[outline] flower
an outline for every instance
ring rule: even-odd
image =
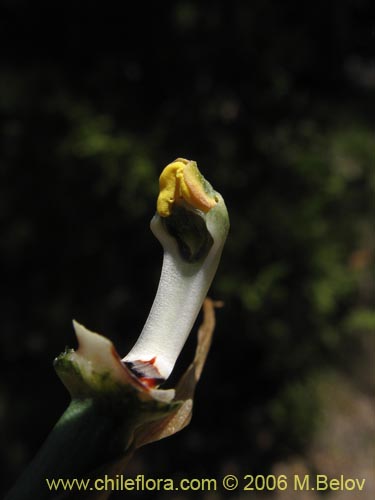
[[[79,345],[78,350],[68,350],[55,360],[55,369],[75,400],[79,398],[93,398],[103,406],[108,406],[108,400],[116,414],[132,416],[123,428],[127,429],[121,440],[125,460],[134,449],[147,443],[173,434],[188,424],[191,417],[195,387],[200,377],[208,352],[214,327],[214,307],[221,305],[205,298],[217,268],[229,227],[229,219],[223,199],[202,176],[195,162],[179,158],[164,168],[160,178],[160,192],[157,202],[157,211],[151,222],[151,229],[162,245],[164,250],[162,270],[158,288],[149,316],[135,345],[122,360],[111,341],[74,321],[74,326]],[[159,387],[169,376],[197,317],[203,303],[204,321],[198,333],[198,342],[195,358],[175,389],[164,390]]]
[[[45,443],[13,489],[9,493],[5,500],[25,500],[33,496],[40,499],[51,497],[45,485],[45,478],[87,476],[105,466],[105,472],[114,475],[120,471],[135,449],[145,444],[173,434],[188,424],[191,416],[195,386],[199,379],[209,350],[214,324],[214,307],[221,305],[205,298],[217,268],[229,227],[228,215],[223,199],[201,175],[195,162],[179,158],[164,168],[160,178],[160,192],[157,202],[157,211],[151,222],[151,229],[164,248],[163,266],[157,293],[148,318],[136,344],[122,360],[109,339],[86,328],[77,322],[73,322],[79,349],[67,349],[55,359],[54,365],[57,373],[71,395],[71,403],[48,437]],[[194,360],[174,389],[163,389],[159,386],[169,377],[203,303],[204,321],[198,333],[198,343]]]
[[[173,369],[177,358],[193,326],[216,271],[229,227],[228,215],[223,199],[201,175],[195,162],[179,158],[172,163],[166,166],[160,177],[160,192],[157,202],[157,213],[151,221],[151,229],[164,247],[164,255],[162,271],[156,296],[148,318],[137,342],[131,351],[124,357],[124,362],[146,381],[161,381],[167,379]]]
[[[121,360],[114,347],[108,339],[96,333],[91,332],[75,321],[74,326],[79,345],[78,351],[70,350],[59,357],[55,363],[57,371],[73,397],[97,387],[104,388],[109,381],[132,385],[136,388],[150,390],[154,398],[168,401],[173,399],[173,391],[157,389],[169,376],[197,317],[216,271],[229,227],[228,215],[223,199],[204,178],[193,161],[179,158],[164,168],[159,180],[160,190],[157,202],[157,212],[151,222],[151,229],[164,248],[164,255],[161,275],[157,292],[148,318],[136,343],[129,353]],[[66,368],[67,362],[72,363],[82,375],[77,381]],[[111,377],[97,376],[107,372]]]
[[[204,178],[197,168],[196,162],[178,158],[164,168],[159,180],[160,192],[157,201],[157,211],[151,222],[151,229],[164,248],[164,255],[161,275],[157,292],[149,316],[135,345],[122,360],[111,341],[105,337],[90,331],[77,322],[73,322],[79,346],[77,350],[69,349],[55,360],[55,368],[73,398],[99,396],[115,391],[120,392],[125,406],[132,400],[131,406],[142,406],[143,411],[154,412],[154,402],[168,413],[176,408],[175,390],[158,388],[169,376],[197,317],[216,271],[229,227],[228,215],[223,199]],[[209,307],[213,307],[213,302],[206,302],[206,316]]]

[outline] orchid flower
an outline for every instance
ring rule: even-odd
[[[228,229],[228,218],[224,202],[220,194],[216,192],[200,173],[195,162],[179,158],[165,168],[160,178],[160,192],[157,202],[157,213],[151,221],[151,229],[164,247],[164,256],[161,276],[156,296],[148,318],[137,343],[124,359],[125,363],[147,376],[148,368],[152,366],[151,374],[164,381],[169,376],[195,321],[216,271]]]
[[[122,470],[135,449],[145,444],[173,434],[188,424],[191,417],[194,390],[202,371],[209,348],[214,325],[214,308],[217,304],[205,298],[216,271],[229,227],[228,215],[223,199],[202,176],[195,162],[179,158],[164,168],[160,178],[160,191],[157,203],[157,211],[151,222],[151,230],[163,246],[164,256],[159,286],[149,316],[135,345],[122,360],[109,339],[86,328],[77,322],[73,323],[78,342],[78,350],[68,349],[56,358],[54,365],[59,376],[71,395],[71,403],[54,428],[39,452],[5,499],[13,500],[53,498],[52,493],[46,486],[46,478],[90,476],[93,471],[104,470],[113,474]],[[198,333],[198,343],[195,358],[174,390],[159,388],[171,373],[203,304],[204,308],[204,321]],[[89,498],[95,498],[94,491]]]

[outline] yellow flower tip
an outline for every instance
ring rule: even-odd
[[[198,169],[196,162],[187,160],[182,158],[178,158],[174,161],[166,166],[160,176],[159,181],[160,190],[157,202],[157,212],[162,217],[167,217],[171,215],[174,204],[184,201],[193,207],[206,213],[217,204],[218,199],[214,191],[210,185],[204,178]]]

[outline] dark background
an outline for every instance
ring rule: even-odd
[[[187,430],[165,441],[151,445],[138,454],[131,470],[155,477],[214,477],[228,471],[267,473],[275,462],[304,452],[319,424],[318,383],[327,371],[338,370],[370,392],[374,384],[359,366],[375,321],[370,305],[373,285],[369,269],[374,239],[370,224],[374,190],[375,36],[374,2],[361,0],[300,2],[275,0],[126,2],[35,2],[3,0],[0,7],[0,111],[1,115],[0,178],[1,275],[0,284],[0,423],[2,489],[8,488],[38,448],[68,402],[68,395],[52,369],[52,360],[67,346],[76,346],[71,324],[73,318],[113,339],[120,353],[126,354],[143,326],[158,283],[162,252],[148,228],[158,190],[158,177],[163,167],[178,156],[196,160],[202,172],[224,196],[231,216],[231,230],[211,296],[226,301],[219,313],[214,343],[198,390],[193,421]],[[186,365],[195,341],[191,338],[181,362]]]

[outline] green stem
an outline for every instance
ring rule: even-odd
[[[74,399],[57,423],[40,450],[19,479],[16,484],[9,492],[4,500],[29,500],[33,498],[37,500],[50,499],[63,493],[62,488],[54,494],[48,487],[46,480],[65,478],[81,478],[87,476],[90,472],[124,452],[124,448],[118,446],[125,441],[119,442],[118,426],[124,427],[124,415],[121,420],[117,417],[103,413],[93,399],[76,400]],[[132,425],[128,425],[129,430]]]

